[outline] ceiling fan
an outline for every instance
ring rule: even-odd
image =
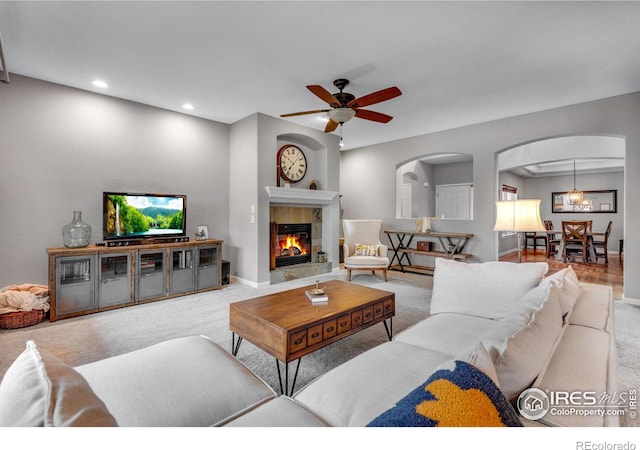
[[[391,87],[357,98],[352,94],[342,91],[349,84],[349,80],[345,79],[336,79],[333,83],[340,92],[332,94],[320,85],[308,85],[307,88],[318,97],[330,105],[332,109],[313,110],[286,114],[282,114],[281,117],[288,117],[311,114],[328,112],[329,120],[325,128],[325,132],[331,132],[344,123],[355,117],[382,123],[386,123],[393,119],[393,117],[385,114],[360,108],[382,102],[396,97],[402,94],[398,87]]]

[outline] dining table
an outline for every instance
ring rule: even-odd
[[[593,262],[597,262],[597,257],[593,243],[594,238],[604,238],[606,234],[605,232],[587,232],[587,241],[588,261]],[[556,235],[560,235],[560,242],[556,256],[556,260],[561,261],[563,260],[563,255],[564,239],[562,239],[562,230],[547,230],[548,241],[554,239]]]

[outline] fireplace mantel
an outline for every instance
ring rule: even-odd
[[[271,186],[264,186],[271,203],[301,203],[321,205],[329,205],[335,198],[339,196],[339,192],[333,191],[290,188]]]

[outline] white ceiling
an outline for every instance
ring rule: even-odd
[[[180,105],[189,101],[197,107],[190,114],[225,123],[233,123],[256,112],[272,115],[323,108],[327,106],[304,87],[309,84],[320,84],[334,93],[332,81],[342,76],[352,81],[346,90],[357,97],[394,85],[402,89],[403,96],[366,108],[395,116],[387,125],[354,118],[344,126],[343,135],[347,149],[640,90],[640,2],[490,2],[366,1],[344,2],[331,1],[137,2],[0,2],[0,26],[9,72],[98,92],[89,82],[98,77],[110,83],[106,94],[184,113]],[[286,119],[323,130],[320,114]],[[10,89],[12,85],[0,85],[0,89]]]

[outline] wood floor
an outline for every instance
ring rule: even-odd
[[[534,250],[530,248],[521,251],[521,262],[546,262],[550,265],[548,274],[554,273],[570,265],[571,265],[579,279],[585,282],[608,285],[613,288],[613,295],[614,299],[621,299],[623,294],[623,266],[624,256],[620,256],[616,254],[609,254],[608,260],[608,264],[604,264],[602,258],[600,263],[583,264],[578,262],[564,263],[555,259],[555,257],[549,258],[545,257],[545,247]],[[515,252],[500,258],[500,261],[504,261],[517,262],[517,254]]]

